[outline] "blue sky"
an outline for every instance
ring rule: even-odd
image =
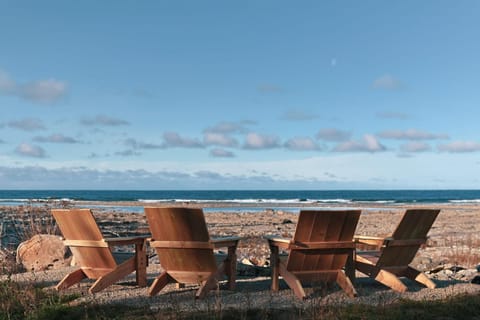
[[[241,1],[0,1],[0,188],[132,189],[327,189],[478,188],[480,181],[480,107],[480,3],[476,1],[360,1]]]

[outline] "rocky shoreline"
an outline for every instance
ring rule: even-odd
[[[309,302],[296,301],[290,290],[283,290],[273,295],[269,289],[269,249],[266,242],[262,237],[269,234],[291,237],[294,233],[298,215],[298,208],[279,210],[257,207],[250,209],[237,210],[231,206],[227,211],[217,210],[205,213],[208,228],[212,237],[233,235],[242,237],[237,253],[238,261],[238,286],[235,292],[220,290],[202,302],[192,300],[194,287],[189,286],[178,291],[173,285],[156,297],[147,298],[146,288],[137,288],[131,283],[132,277],[95,295],[83,294],[75,303],[89,302],[141,304],[153,308],[171,308],[175,306],[188,309],[195,308],[204,309],[219,299],[225,308],[234,307],[241,300],[249,301],[250,307],[293,305],[304,308]],[[349,302],[374,303],[380,299],[392,303],[401,298],[424,300],[435,299],[458,294],[480,294],[480,287],[477,283],[480,269],[480,205],[422,205],[443,209],[430,231],[427,245],[419,251],[412,265],[428,274],[437,284],[439,288],[432,290],[420,287],[408,281],[409,292],[402,294],[396,293],[359,274],[356,286],[360,297],[352,300],[347,298],[339,289],[329,289],[328,294],[319,296],[314,294],[313,298],[319,299],[324,303]],[[6,207],[0,208],[1,215],[4,226],[2,240],[11,242],[16,239],[11,233],[24,227],[23,236],[36,232],[45,233],[58,233],[49,213],[50,206],[41,207]],[[94,214],[105,237],[130,236],[148,234],[148,227],[144,214],[137,212],[129,212],[114,210],[101,203],[90,203],[81,205],[95,205]],[[356,233],[364,235],[387,235],[393,231],[407,206],[397,206],[383,207],[379,205],[373,206],[369,204],[356,206],[363,210]],[[48,290],[67,273],[68,265],[58,269],[14,274],[11,278],[18,281],[35,281],[43,284]],[[161,268],[155,255],[152,250],[148,270],[150,281],[157,275]],[[89,285],[83,284],[69,290],[85,293]],[[141,207],[142,203],[110,204],[112,206],[119,205],[123,206],[132,205]],[[211,204],[211,207],[226,207],[222,204]],[[183,206],[200,206],[192,203]],[[202,202],[201,207],[209,206]],[[323,205],[318,208],[332,207]],[[15,226],[12,230],[9,225]]]

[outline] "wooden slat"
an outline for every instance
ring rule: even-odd
[[[352,241],[332,241],[330,242],[317,242],[301,243],[295,242],[290,245],[290,249],[298,249],[302,250],[309,249],[354,249],[356,244]]]
[[[213,273],[209,271],[205,272],[201,272],[194,269],[193,267],[191,271],[168,271],[169,276],[170,276],[177,281],[181,283],[193,283],[198,284],[207,279],[207,278]]]
[[[215,249],[227,247],[237,247],[238,243],[241,239],[241,237],[225,237],[223,238],[219,238],[211,239],[210,242],[213,246]]]
[[[144,242],[147,240],[146,239],[150,236],[146,235],[144,236],[124,237],[106,238],[102,239],[106,242],[111,246],[119,246],[130,245],[139,244]]]
[[[102,240],[98,241],[94,240],[64,240],[64,242],[63,242],[65,246],[74,247],[82,247],[101,248],[106,248],[110,247],[108,243]]]
[[[214,246],[209,242],[189,241],[160,241],[154,240],[150,242],[150,246],[154,248],[180,249],[213,249]]]
[[[386,246],[391,247],[402,247],[415,246],[419,246],[425,243],[427,239],[425,238],[423,239],[407,239],[395,240],[391,240],[386,242]]]

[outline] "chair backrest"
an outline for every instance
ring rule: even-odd
[[[67,242],[73,240],[72,242],[79,240],[82,241],[92,241],[92,246],[79,246],[71,245],[70,249],[75,258],[77,263],[89,278],[96,278],[115,268],[117,264],[109,248],[105,245],[101,247],[93,245],[95,242],[99,242],[103,240],[102,234],[96,222],[90,209],[53,209],[52,213],[63,236]]]
[[[217,268],[212,246],[209,241],[210,239],[202,209],[192,208],[180,208],[146,207],[144,208],[152,237],[152,246],[156,248],[162,268],[166,271],[179,282],[193,282],[188,279],[195,279],[199,281],[203,281],[206,274],[216,271]]]
[[[293,239],[295,249],[291,249],[287,263],[287,270],[292,271],[338,270],[344,267],[349,253],[353,247],[353,237],[361,212],[360,210],[321,210],[317,211],[301,210]],[[326,247],[315,249],[311,248],[319,247],[323,243]],[[305,245],[305,249],[300,248]]]
[[[440,211],[436,209],[408,209],[405,213],[402,219],[393,233],[391,238],[394,239],[387,242],[380,255],[377,265],[386,267],[391,266],[406,266],[412,261],[421,245],[425,243],[427,239],[427,235]]]

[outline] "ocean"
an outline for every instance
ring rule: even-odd
[[[280,203],[291,204],[326,203],[352,205],[358,203],[410,204],[415,203],[480,203],[480,190],[0,190],[0,205],[18,205],[30,203],[41,203],[49,201],[99,201],[106,202],[129,201],[138,201],[146,203],[155,202],[230,202],[241,204],[263,204],[267,206],[271,203],[282,204]]]

